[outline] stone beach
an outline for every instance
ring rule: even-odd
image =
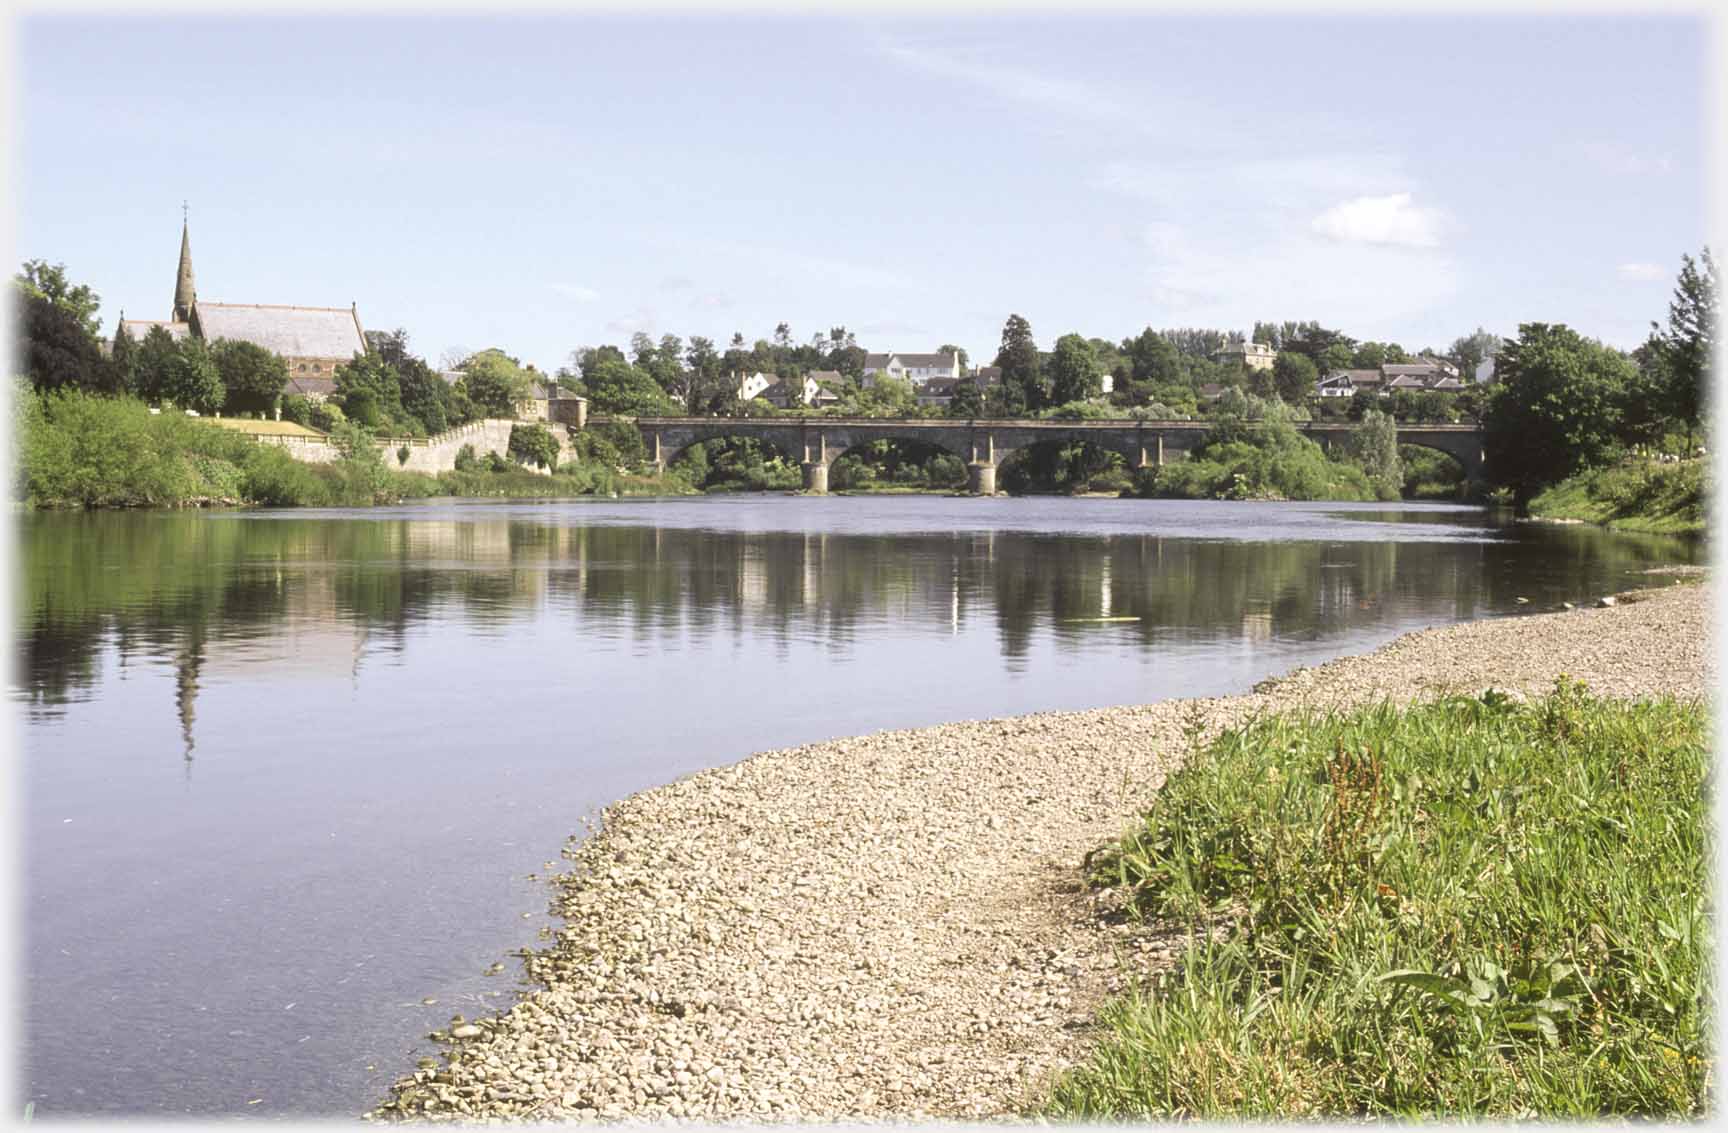
[[[1713,686],[1709,585],[1667,585],[1678,570],[1653,572],[1652,589],[1623,595],[1611,606],[1466,623],[1407,634],[1376,651],[1266,681],[1246,695],[950,724],[836,740],[766,753],[647,791],[605,809],[599,830],[566,849],[572,872],[556,880],[555,910],[567,920],[549,946],[523,956],[531,991],[501,1015],[446,1024],[447,1065],[426,1066],[397,1082],[371,1119],[658,1120],[991,1119],[1025,1115],[1040,1103],[1055,1075],[1086,1056],[1095,1009],[1135,973],[1169,963],[1176,943],[1118,918],[1080,886],[1084,856],[1122,831],[1197,741],[1256,714],[1498,690],[1539,696],[1564,672],[1604,696],[1703,695]]]

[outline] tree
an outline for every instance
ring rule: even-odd
[[[170,370],[178,354],[178,346],[169,332],[163,326],[153,326],[146,334],[137,351],[133,373],[134,390],[143,400],[159,402],[169,398]]]
[[[221,409],[225,400],[225,391],[219,371],[207,348],[201,340],[189,337],[180,342],[167,370],[165,397],[180,408],[212,413]]]
[[[44,260],[26,260],[14,278],[15,286],[26,296],[42,299],[71,316],[86,336],[96,341],[100,337],[99,296],[86,285],[72,285],[67,278],[64,264],[49,265]]]
[[[377,429],[394,425],[403,415],[398,375],[377,352],[369,350],[337,368],[334,376],[335,388],[333,399],[339,403],[348,419],[369,429]]]
[[[947,416],[955,418],[974,418],[982,415],[984,408],[983,398],[975,379],[971,378],[962,378],[955,385],[953,395],[947,408]]]
[[[437,434],[462,421],[451,419],[456,416],[451,386],[421,358],[407,355],[393,364],[397,377],[401,405],[404,415],[419,423],[428,434]]]
[[[551,470],[556,468],[560,447],[558,441],[544,425],[537,423],[513,425],[507,445],[507,450],[511,456],[519,460],[525,460],[537,466]]]
[[[1363,342],[1356,347],[1351,362],[1351,367],[1359,369],[1378,369],[1388,361],[1387,350],[1383,344],[1376,342]]]
[[[23,343],[22,360],[25,372],[37,390],[72,388],[91,391],[107,389],[115,383],[116,374],[102,357],[97,344],[72,312],[40,295],[20,294],[18,303]]]
[[[641,369],[625,361],[620,353],[612,348],[600,348],[583,365],[583,381],[592,410],[597,413],[631,415],[670,415],[677,413],[677,407],[654,380]]]
[[[108,361],[111,385],[118,392],[124,393],[134,389],[138,345],[124,327],[123,311],[122,317],[117,326]]]
[[[1667,331],[1652,323],[1655,348],[1664,368],[1663,399],[1665,410],[1686,429],[1689,450],[1700,423],[1711,377],[1714,327],[1716,321],[1719,280],[1711,252],[1706,246],[1697,261],[1686,254],[1669,308]]]
[[[1102,376],[1093,347],[1084,337],[1075,332],[1058,339],[1049,364],[1050,380],[1050,400],[1053,405],[1065,405],[1102,396]]]
[[[1271,371],[1276,394],[1288,404],[1295,405],[1314,395],[1319,375],[1317,367],[1310,358],[1302,354],[1286,351],[1277,355]]]
[[[1350,446],[1352,459],[1361,466],[1381,500],[1399,499],[1403,480],[1403,470],[1398,450],[1396,425],[1392,418],[1376,409],[1370,409],[1365,414],[1360,425],[1353,431]]]
[[[464,386],[466,394],[478,413],[495,418],[509,418],[515,415],[517,405],[532,395],[531,378],[516,361],[495,347],[478,353],[466,360]],[[616,348],[607,348],[617,354]]]
[[[970,367],[968,352],[963,348],[953,344],[944,343],[936,349],[937,354],[955,354],[962,372]]]
[[[1014,313],[1005,323],[998,354],[994,362],[1002,371],[1000,383],[993,391],[1004,414],[1016,416],[1044,408],[1048,399],[1040,374],[1040,357],[1029,323],[1024,317]]]
[[[274,406],[289,378],[287,363],[281,356],[250,342],[220,338],[210,348],[209,352],[225,390],[224,410],[228,412],[267,412]]]
[[[1488,402],[1483,421],[1488,473],[1511,488],[1517,505],[1524,506],[1538,491],[1583,469],[1604,463],[1614,451],[1626,393],[1636,380],[1636,369],[1627,357],[1562,325],[1521,324],[1518,338],[1506,343],[1497,359],[1497,384]]]
[[[1455,339],[1447,353],[1448,359],[1458,366],[1461,380],[1469,382],[1474,380],[1476,371],[1482,362],[1498,355],[1502,342],[1501,337],[1479,326],[1473,334]]]

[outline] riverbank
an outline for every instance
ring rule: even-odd
[[[1572,521],[1596,523],[1618,531],[1658,534],[1701,535],[1705,531],[1706,493],[1705,460],[1697,459],[1665,463],[1645,459],[1583,472],[1549,488],[1530,501],[1529,510],[1531,517],[1551,521]]]
[[[1194,743],[1258,713],[1495,689],[1536,695],[1566,672],[1604,695],[1701,694],[1710,687],[1707,588],[1680,584],[1629,596],[1613,607],[1470,623],[1412,633],[1377,651],[1266,682],[1247,695],[953,724],[845,739],[764,754],[645,792],[606,809],[601,832],[565,851],[574,871],[558,881],[556,908],[568,921],[549,948],[526,955],[527,974],[544,985],[502,1016],[460,1023],[450,1063],[403,1079],[373,1117],[833,1118],[838,1117],[979,1118],[1022,1113],[1041,1104],[1057,1073],[1088,1056],[1096,1008],[1121,986],[1124,955],[1141,968],[1168,963],[1173,943],[1131,926],[1082,889],[1080,861],[1138,815]]]

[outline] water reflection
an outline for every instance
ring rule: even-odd
[[[1574,601],[1631,584],[1649,563],[1696,561],[1695,545],[1574,529],[1508,528],[1475,511],[1122,501],[769,498],[604,504],[439,504],[364,512],[48,515],[21,518],[15,702],[23,706],[26,988],[24,1082],[38,1114],[358,1114],[422,1052],[413,1044],[455,1008],[472,1014],[496,1004],[501,982],[477,974],[533,940],[546,892],[530,881],[594,806],[750,752],[887,727],[1239,690],[1270,673],[1375,645],[1409,628]]]
[[[993,625],[1000,654],[1010,670],[1043,631],[1061,651],[1081,649],[1107,622],[1149,649],[1168,639],[1312,639],[1380,621],[1388,604],[1416,605],[1452,621],[1589,595],[1652,562],[1695,562],[1699,547],[1682,539],[1617,536],[1575,528],[1493,527],[1483,515],[1446,510],[1350,513],[1318,507],[1265,512],[1230,539],[1148,531],[926,530],[894,526],[860,531],[765,530],[636,522],[541,509],[542,514],[516,518],[505,508],[457,517],[400,518],[97,514],[29,516],[22,521],[21,696],[38,718],[97,695],[99,653],[111,648],[122,667],[143,658],[172,663],[187,764],[195,757],[196,702],[204,669],[213,662],[235,673],[260,660],[259,679],[280,677],[284,668],[345,666],[357,683],[365,656],[400,654],[412,626],[453,617],[467,634],[508,635],[514,626],[552,614],[589,639],[627,642],[635,651],[689,649],[717,636],[819,641],[840,655],[873,625],[942,626],[954,636],[981,619]],[[1390,522],[1444,526],[1457,540],[1401,539],[1412,527],[1383,527],[1373,543],[1342,529]]]

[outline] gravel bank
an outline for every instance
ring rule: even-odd
[[[568,919],[553,945],[524,960],[537,989],[503,1015],[457,1026],[449,1064],[400,1080],[375,1118],[654,1119],[984,1118],[1014,1114],[1037,1102],[1054,1073],[1084,1056],[1091,1015],[1129,955],[1142,965],[1168,961],[1164,943],[1103,917],[1077,885],[1082,855],[1119,831],[1187,751],[1191,738],[1261,712],[1486,689],[1541,693],[1564,671],[1602,693],[1703,695],[1712,682],[1706,586],[1684,584],[1622,597],[1616,607],[1462,624],[1410,634],[1377,651],[1264,683],[1250,695],[953,724],[846,739],[764,754],[637,795],[606,810],[603,832],[566,850],[574,871],[558,881],[558,910]]]

